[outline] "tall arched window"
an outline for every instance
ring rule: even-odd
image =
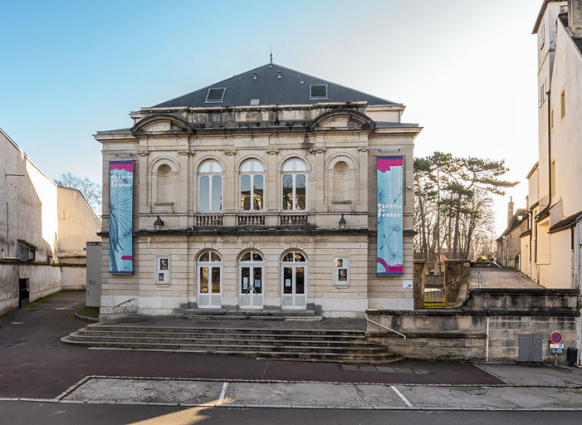
[[[284,163],[283,167],[282,182],[283,191],[282,196],[283,206],[283,210],[306,210],[306,204],[307,177],[305,164],[301,160],[295,159],[291,159]]]
[[[198,198],[199,202],[198,207],[198,211],[209,211],[216,212],[222,210],[222,169],[219,163],[213,160],[204,161],[199,168],[199,194]]]
[[[263,175],[264,169],[261,163],[257,160],[252,159],[244,162],[240,168],[240,194],[241,210],[246,211],[258,211],[264,209],[264,177]]]
[[[161,164],[157,169],[156,196],[156,203],[164,203],[172,201],[172,177],[171,175],[172,171],[169,165],[165,164]]]

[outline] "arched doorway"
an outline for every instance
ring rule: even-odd
[[[281,261],[282,280],[281,305],[283,309],[306,309],[307,287],[307,261],[305,255],[298,251],[290,251],[284,255]]]
[[[218,253],[211,251],[206,251],[201,253],[198,259],[198,279],[197,304],[199,308],[221,308],[221,297],[222,287],[221,283],[222,271],[222,259]]]
[[[257,309],[263,309],[264,291],[264,260],[260,253],[253,251],[243,253],[239,261],[239,305],[242,308]]]

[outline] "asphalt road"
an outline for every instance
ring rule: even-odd
[[[328,409],[275,409],[263,408],[243,409],[221,408],[184,408],[160,406],[147,406],[45,403],[26,402],[0,402],[0,410],[2,417],[2,423],[14,425],[42,424],[47,425],[78,424],[86,425],[103,424],[114,425],[121,424],[159,425],[163,424],[182,425],[194,425],[231,424],[244,425],[275,424],[279,425],[346,424],[386,425],[395,424],[420,425],[495,425],[500,424],[523,425],[578,424],[582,422],[582,412],[493,412],[481,411],[477,412],[459,411],[388,411]]]
[[[407,361],[398,363],[399,367],[428,369],[431,373],[423,374],[382,373],[343,370],[338,364],[331,364],[258,360],[244,357],[201,355],[181,353],[91,350],[84,347],[67,345],[60,342],[60,338],[88,324],[73,317],[73,313],[84,304],[84,290],[59,293],[27,308],[10,312],[0,317],[0,398],[54,398],[85,377],[92,375],[116,376],[221,379],[356,382],[387,383],[498,384],[503,382],[470,363],[458,363]]]

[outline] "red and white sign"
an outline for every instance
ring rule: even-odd
[[[557,344],[561,343],[563,339],[563,337],[561,333],[559,332],[553,332],[551,335],[550,340],[551,338],[552,343]]]

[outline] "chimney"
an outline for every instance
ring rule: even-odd
[[[514,204],[512,200],[512,195],[510,198],[510,202],[508,203],[507,222],[507,223],[508,228],[510,224],[513,217],[514,211]]]
[[[575,37],[582,37],[582,0],[568,0],[568,26],[572,32]]]

